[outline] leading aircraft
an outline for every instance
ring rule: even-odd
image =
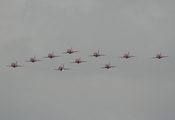
[[[78,64],[84,62],[88,62],[86,61],[82,61],[81,58],[80,56],[77,60],[76,58],[74,62],[70,62],[73,63],[77,63]]]
[[[104,54],[100,54],[99,51],[98,49],[98,51],[93,53],[93,55],[89,55],[89,56],[94,57],[105,56]]]
[[[161,54],[157,54],[156,57],[152,57],[152,58],[156,58],[160,59],[165,57],[169,57],[167,56],[162,56],[162,52],[159,53]]]
[[[131,57],[130,52],[129,52],[125,54],[121,57],[119,58],[126,58],[127,59],[132,57],[136,57],[137,56],[132,56]]]
[[[66,52],[63,52],[63,54],[67,54],[65,53],[71,54],[75,52],[80,52],[78,51],[74,51],[72,47],[69,49],[68,48]]]
[[[53,70],[58,70],[62,71],[67,70],[71,70],[69,68],[65,68],[64,65],[64,64],[61,66],[60,66],[56,69]]]
[[[110,63],[110,61],[107,65],[106,63],[104,67],[100,67],[102,68],[106,68],[107,69],[112,68],[117,66],[111,66]]]
[[[51,53],[49,53],[48,56],[44,57],[45,58],[50,58],[51,59],[57,57],[61,57],[59,56],[54,55],[54,52]]]
[[[33,63],[37,61],[43,61],[41,60],[37,60],[36,57],[35,55],[32,59],[31,57],[29,61],[25,61],[28,62],[32,62]]]
[[[23,65],[18,65],[17,62],[17,60],[15,63],[11,63],[11,65],[7,65],[7,67],[13,67],[14,68],[19,67],[23,67]]]

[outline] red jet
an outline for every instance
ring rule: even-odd
[[[84,62],[88,62],[86,61],[82,61],[81,58],[80,56],[79,59],[75,59],[75,61],[70,63],[77,63],[78,64]]]
[[[102,68],[104,68],[108,69],[113,67],[117,67],[115,66],[111,66],[110,63],[110,61],[107,65],[106,63],[104,67],[100,67]]]
[[[92,55],[88,55],[94,57],[105,56],[104,54],[100,54],[98,49],[98,52],[94,52],[94,54]]]
[[[62,53],[64,54],[68,53],[71,54],[75,52],[80,52],[78,51],[74,51],[72,47],[70,48],[72,49],[67,49],[67,51]]]
[[[49,56],[43,58],[50,58],[51,59],[55,57],[61,57],[59,56],[54,55],[54,52],[51,53],[47,55]]]
[[[33,63],[37,61],[43,61],[41,60],[37,60],[36,57],[35,55],[32,59],[31,57],[29,61],[25,61],[28,62],[32,62]]]
[[[23,65],[18,65],[16,60],[16,63],[11,63],[11,65],[7,65],[7,67],[14,67],[12,68],[19,67],[23,67]]]
[[[159,53],[161,54],[157,54],[156,57],[152,57],[152,58],[156,58],[160,59],[165,57],[169,57],[167,56],[162,56],[162,52]]]
[[[60,66],[56,69],[53,70],[58,70],[62,71],[67,70],[71,70],[69,68],[65,68],[64,65],[64,64],[61,66]]]
[[[126,58],[127,59],[131,57],[137,57],[135,56],[130,56],[130,52],[129,52],[125,54],[121,57],[119,58]]]

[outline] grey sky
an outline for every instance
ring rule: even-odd
[[[0,119],[5,120],[59,120],[83,120],[114,120],[118,119],[123,120],[175,120],[175,103],[174,105],[175,97],[175,77],[174,73],[175,69],[175,46],[175,33],[175,12],[174,1],[152,0],[143,1],[115,0],[58,0],[9,0],[7,1],[1,0],[0,9],[0,53],[1,57],[0,68],[1,72],[0,79]],[[17,61],[25,67],[22,68],[9,68],[5,66]],[[127,60],[118,58],[129,51],[133,55],[138,56]],[[63,64],[72,70],[62,72],[52,70]],[[150,58],[160,52],[170,57],[159,60]],[[98,50],[107,56],[96,58],[89,57],[88,55],[92,54]],[[84,60],[89,62],[78,65],[70,63],[80,56]],[[69,55],[61,54],[71,47],[81,52]],[[118,67],[107,70],[99,69],[105,64],[109,62]],[[50,59],[42,58],[53,51],[58,55],[62,56],[58,58]],[[44,60],[33,64],[24,62],[35,55],[37,59]]]

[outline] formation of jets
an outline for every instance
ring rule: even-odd
[[[46,56],[43,58],[49,58],[51,59],[57,57],[61,57],[57,55],[56,54],[55,56],[53,51],[52,53],[50,53]],[[105,56],[105,54],[100,54],[99,50],[96,52],[95,52],[91,55],[88,56],[95,57]],[[12,65],[7,65],[7,67],[12,67],[14,68],[19,67],[23,67],[23,65],[18,65],[17,61],[13,63],[10,64]],[[35,56],[31,58],[27,61],[24,62],[31,62],[33,63],[39,61],[43,61],[41,60],[36,59],[36,56]],[[71,54],[76,52],[80,52],[78,51],[74,51],[72,47],[69,49],[68,48],[66,52],[63,52],[63,54],[67,54],[65,53]],[[61,67],[60,65],[57,69],[53,69],[56,70],[62,71],[66,70],[70,70],[70,68],[65,68],[64,65],[64,63]],[[88,62],[86,61],[81,60],[81,57],[78,58],[74,60],[76,61],[74,61],[70,63],[75,63],[79,64],[83,62]],[[125,58],[127,59],[132,57],[136,57],[137,56],[132,56],[131,57],[130,52],[129,52],[125,54],[121,57],[119,58]],[[161,51],[159,54],[158,53],[155,57],[151,57],[154,58],[160,59],[166,57],[169,57],[167,56],[163,56]],[[115,66],[111,66],[110,63],[109,61],[109,63],[104,65],[105,66],[100,68],[110,69],[109,68],[117,67]]]

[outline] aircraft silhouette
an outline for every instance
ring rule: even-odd
[[[156,57],[152,57],[152,58],[156,58],[160,59],[165,57],[169,57],[167,56],[162,56],[162,52],[159,53],[161,54],[157,54]]]
[[[73,63],[77,63],[78,64],[84,62],[88,62],[86,61],[82,61],[81,58],[80,56],[77,60],[76,58],[74,62],[70,62]]]
[[[127,59],[132,57],[136,57],[137,56],[132,56],[131,57],[130,52],[129,52],[125,54],[121,57],[119,58],[126,58]]]
[[[19,67],[23,67],[23,65],[18,65],[17,62],[17,60],[15,63],[11,63],[11,65],[7,65],[7,67],[13,67],[14,68]]]
[[[66,52],[63,52],[63,54],[67,54],[65,53],[71,54],[75,52],[80,52],[78,51],[74,51],[72,47],[69,49],[68,48]]]
[[[104,54],[100,54],[98,49],[98,52],[94,52],[93,55],[89,55],[89,56],[94,57],[105,56]]]
[[[43,61],[41,60],[37,60],[36,57],[35,55],[32,59],[31,57],[29,61],[25,61],[28,62],[32,62],[33,63],[37,61]]]
[[[64,65],[64,64],[61,66],[60,66],[56,69],[53,70],[58,70],[62,71],[67,70],[71,70],[69,68],[65,68]]]
[[[51,53],[49,53],[48,56],[44,57],[45,58],[50,58],[51,59],[57,57],[61,57],[59,56],[54,55],[54,52]]]
[[[100,67],[102,68],[106,68],[107,69],[112,68],[117,66],[111,66],[110,63],[110,61],[107,65],[106,63],[104,67]]]

